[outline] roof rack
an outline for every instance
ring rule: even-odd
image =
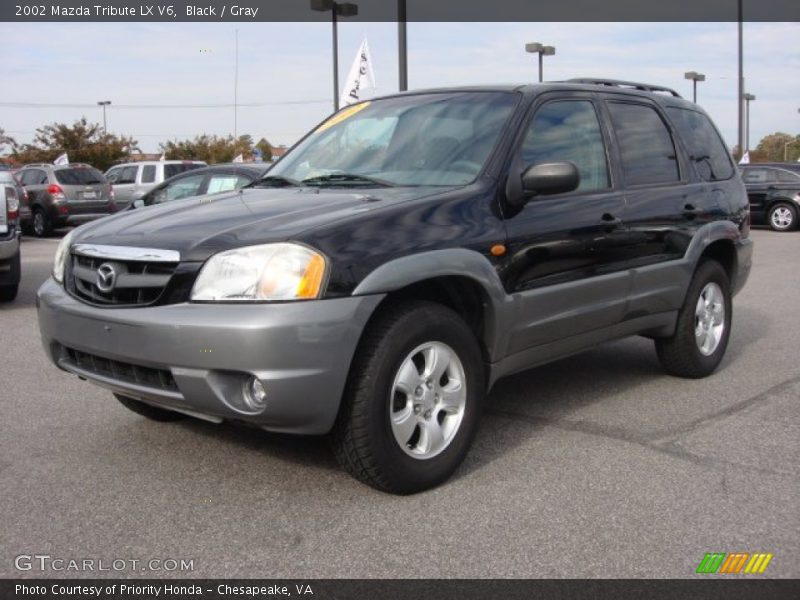
[[[667,87],[637,82],[611,79],[583,78],[574,78],[566,81],[570,83],[577,83],[599,85],[603,85],[611,87],[630,88],[647,92],[663,92],[668,93],[675,97],[681,98],[682,96],[672,89]]]

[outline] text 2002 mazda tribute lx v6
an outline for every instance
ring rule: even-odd
[[[379,489],[400,493],[420,491],[446,480],[462,461],[476,433],[482,399],[497,378],[634,333],[652,337],[664,368],[675,376],[700,377],[710,374],[723,358],[730,334],[733,296],[744,284],[751,266],[748,205],[744,187],[715,127],[702,110],[665,88],[605,80],[577,80],[532,86],[453,89],[409,93],[359,103],[334,114],[298,143],[263,179],[239,192],[180,201],[109,217],[74,230],[57,248],[53,276],[38,291],[39,321],[45,349],[58,367],[111,390],[127,408],[160,421],[190,415],[215,421],[244,420],[273,431],[330,435],[339,461],[355,477]]]

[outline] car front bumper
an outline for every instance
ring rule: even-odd
[[[382,297],[378,295],[303,302],[264,304],[182,304],[134,308],[98,308],[75,300],[51,278],[42,285],[37,294],[39,324],[45,351],[58,367],[113,391],[148,403],[214,421],[229,420],[247,421],[271,431],[311,434],[327,433],[335,421],[353,355],[365,325]],[[260,379],[267,390],[266,407],[261,411],[250,410],[244,400],[246,384],[252,376]]]

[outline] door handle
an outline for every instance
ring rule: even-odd
[[[609,213],[604,213],[601,218],[600,224],[607,230],[605,231],[610,231],[622,224],[622,220]]]
[[[690,204],[684,206],[682,213],[687,217],[691,219],[703,213],[703,211],[701,208],[697,208]]]

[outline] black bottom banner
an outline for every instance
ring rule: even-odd
[[[482,600],[493,598],[506,600],[559,599],[630,598],[654,600],[681,598],[736,599],[740,598],[777,599],[800,597],[800,580],[736,579],[714,578],[706,580],[468,580],[461,579],[413,580],[276,580],[256,579],[234,580],[176,580],[52,579],[0,580],[0,600],[198,600],[240,600],[288,598],[322,600],[403,600],[407,599],[436,600]]]

